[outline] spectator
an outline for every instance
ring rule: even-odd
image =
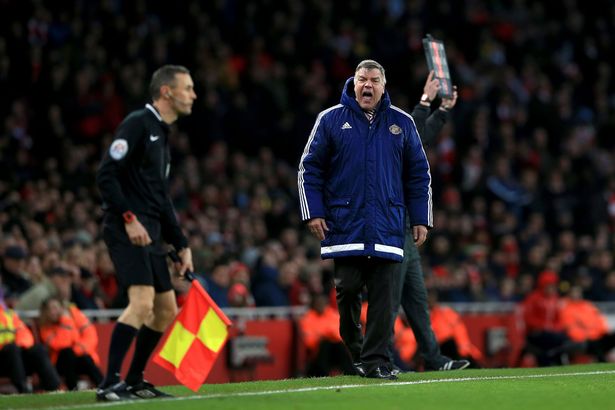
[[[223,308],[229,306],[228,294],[230,281],[230,277],[229,266],[226,264],[216,265],[210,275],[205,276],[206,286],[207,291],[209,294],[219,307]]]
[[[70,305],[65,309],[63,301],[56,297],[50,297],[43,302],[40,309],[40,334],[42,342],[47,346],[52,360],[58,372],[64,379],[67,388],[74,391],[77,387],[78,376],[86,374],[94,385],[98,385],[102,380],[103,376],[99,368],[100,360],[97,353],[98,337],[96,329],[85,315],[74,305]]]
[[[547,270],[540,273],[535,289],[522,303],[526,332],[526,349],[536,353],[537,363],[542,366],[562,364],[562,354],[569,348],[573,347],[570,340],[564,332],[561,315],[562,301],[558,293],[557,287],[559,279],[555,272]]]
[[[13,305],[19,297],[29,289],[32,285],[25,270],[26,266],[26,260],[27,254],[24,248],[18,245],[12,245],[5,248],[2,266],[2,281],[6,290],[5,299],[8,305]]]
[[[436,339],[439,343],[442,354],[456,360],[468,360],[475,367],[479,367],[483,357],[482,353],[470,340],[467,329],[461,318],[461,316],[451,308],[439,304],[437,292],[432,290],[429,293],[428,301],[432,326]]]
[[[398,357],[397,358],[396,365],[403,370],[408,370],[412,368],[412,364],[416,354],[418,346],[414,332],[405,319],[405,315],[403,315],[404,321],[399,317],[396,319],[394,331],[394,341],[395,351]]]
[[[233,283],[229,289],[228,293],[228,297],[229,303],[231,307],[241,307],[245,308],[254,307],[255,305],[254,299],[247,286],[242,283]]]
[[[285,257],[285,253],[281,245],[278,241],[269,241],[264,247],[262,255],[259,259],[255,271],[252,284],[252,291],[257,306],[282,306],[289,305],[289,296],[287,290],[283,288],[280,282],[281,277],[280,266]]]
[[[615,301],[615,270],[611,270],[613,271],[608,272],[605,279],[605,287],[602,294],[602,300],[607,301]]]
[[[309,306],[312,294],[321,293],[327,293],[327,289],[323,286],[323,266],[317,262],[312,262],[303,266],[295,281],[291,285],[289,292],[290,304],[294,306]],[[335,295],[333,290],[333,299],[331,305],[335,307]]]
[[[4,244],[17,244],[42,260],[54,253],[64,258],[65,245],[83,237],[82,228],[97,242],[100,213],[93,178],[103,147],[108,146],[117,121],[143,101],[149,72],[164,59],[180,61],[200,72],[217,66],[212,76],[195,76],[196,87],[206,89],[207,96],[193,107],[196,115],[179,125],[169,147],[181,160],[171,169],[169,182],[180,219],[191,227],[190,236],[198,271],[210,272],[220,258],[240,257],[252,270],[259,250],[268,240],[280,240],[288,246],[285,230],[301,231],[293,209],[297,197],[294,168],[305,142],[296,135],[308,135],[320,108],[338,100],[335,92],[352,62],[372,54],[391,62],[391,77],[415,80],[391,82],[387,87],[403,109],[409,95],[418,95],[427,72],[420,39],[427,30],[426,14],[446,45],[452,77],[459,86],[460,98],[441,137],[426,151],[432,165],[434,204],[441,215],[432,235],[447,237],[451,250],[443,264],[430,246],[424,250],[425,271],[453,270],[465,246],[482,245],[490,262],[503,233],[516,236],[524,265],[531,258],[528,271],[522,265],[515,281],[520,295],[545,267],[547,259],[571,256],[555,247],[563,230],[599,238],[593,250],[612,253],[615,219],[613,124],[615,77],[609,62],[613,52],[613,3],[595,7],[579,0],[541,3],[539,7],[527,2],[461,2],[445,8],[438,2],[364,2],[372,12],[367,20],[363,8],[325,7],[286,7],[252,0],[236,3],[200,2],[163,3],[149,10],[145,19],[138,3],[90,3],[87,9],[65,7],[62,2],[36,3],[36,9],[48,17],[48,35],[26,36],[34,2],[0,2],[0,81],[3,92],[0,96],[0,173],[0,219]],[[105,270],[106,306],[124,307],[127,299],[115,298],[113,270]],[[574,284],[588,264],[573,257],[559,274]],[[606,298],[607,276],[593,276],[594,297]],[[468,291],[442,292],[441,299],[472,300]],[[314,245],[302,237],[298,244],[310,264],[316,259],[307,245]],[[459,183],[460,199],[444,205],[450,197],[449,185]],[[77,56],[73,65],[57,57],[65,53]],[[395,27],[371,37],[371,27]],[[305,26],[327,36],[305,36]],[[244,11],[259,9],[245,25]],[[583,251],[581,242],[571,247],[573,256]],[[450,286],[448,279],[435,284],[441,291]],[[358,27],[351,42],[348,27]],[[128,38],[127,47],[111,46]],[[349,23],[330,25],[326,22],[343,20]],[[275,86],[267,85],[266,78],[275,78]],[[485,201],[500,194],[502,201]],[[138,25],[139,35],[130,34]]]
[[[340,370],[345,374],[354,374],[351,359],[342,341],[339,331],[339,315],[333,307],[329,306],[327,297],[322,294],[313,294],[309,309],[299,321],[303,342],[307,350],[307,363],[306,375],[312,377],[322,377],[330,375],[334,369]]]
[[[255,307],[255,302],[253,297],[249,290],[250,288],[250,275],[249,268],[244,264],[240,262],[232,262],[230,265],[230,271],[231,281],[227,296],[231,307]]]
[[[593,303],[583,299],[583,293],[581,287],[577,286],[572,286],[569,291],[568,296],[564,301],[562,311],[561,309],[562,326],[570,340],[579,344],[585,352],[596,357],[599,362],[607,362],[606,355],[615,345],[615,333],[610,332],[606,318],[596,307]]]
[[[33,335],[30,330],[14,311],[6,308],[3,301],[0,301],[0,336],[0,360],[2,364],[0,368],[0,375],[8,376],[19,393],[28,393],[33,391],[27,380],[27,376],[34,373],[38,374],[41,388],[48,391],[58,390],[60,383],[60,378],[52,364],[45,349],[41,344],[35,343]]]
[[[122,303],[121,293],[119,289],[115,272],[111,259],[107,251],[103,249],[98,249],[96,255],[96,265],[95,274],[101,287],[104,306],[107,308],[117,308],[121,306],[125,306],[125,303]]]
[[[103,297],[104,299],[103,291],[97,278],[93,273],[96,268],[96,254],[92,245],[76,242],[66,251],[66,262],[72,266],[74,271],[72,289],[72,299],[79,309],[98,309],[104,307]]]
[[[16,308],[20,310],[38,310],[41,306],[43,302],[51,297],[56,297],[63,301],[67,302],[71,300],[71,288],[72,280],[70,272],[66,268],[59,266],[51,268],[47,275],[47,278],[24,293],[16,304]]]
[[[45,277],[41,262],[41,259],[37,256],[32,254],[27,257],[27,260],[25,270],[28,274],[30,282],[35,285],[43,281]]]

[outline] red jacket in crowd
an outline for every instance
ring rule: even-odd
[[[563,330],[561,320],[561,312],[562,302],[555,287],[558,282],[558,277],[554,272],[548,271],[544,271],[539,276],[536,289],[527,296],[523,303],[523,307],[524,319],[527,333],[546,331],[558,332]]]

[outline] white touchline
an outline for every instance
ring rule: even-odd
[[[155,399],[155,402],[172,401],[180,401],[240,397],[261,396],[281,394],[296,393],[344,389],[351,389],[365,387],[381,387],[386,386],[393,387],[413,385],[475,381],[510,380],[561,377],[565,377],[615,374],[615,370],[606,370],[604,371],[576,372],[566,373],[496,376],[463,377],[408,381],[394,381],[370,384],[350,384],[330,386],[322,386],[277,390],[253,391],[255,392],[222,393],[203,395],[182,396],[166,399]],[[117,406],[136,405],[146,405],[152,401],[147,400],[142,400],[138,401],[127,401],[100,403],[91,403],[80,405],[48,407],[44,410],[66,410],[84,408],[100,408]]]

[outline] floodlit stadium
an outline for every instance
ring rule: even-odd
[[[615,392],[615,105],[614,61],[615,3],[605,0],[591,2],[363,0],[254,1],[92,1],[0,0],[0,397],[0,408],[68,409],[124,406],[242,408],[521,408],[611,408]]]

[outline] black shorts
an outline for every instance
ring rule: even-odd
[[[162,246],[159,222],[151,218],[139,216],[139,220],[148,232],[153,243],[145,247],[133,245],[130,241],[126,232],[123,221],[120,217],[107,213],[103,222],[103,238],[115,268],[118,281],[121,286],[126,289],[133,285],[142,285],[153,286],[156,293],[166,292],[173,289],[167,262],[167,256]]]

